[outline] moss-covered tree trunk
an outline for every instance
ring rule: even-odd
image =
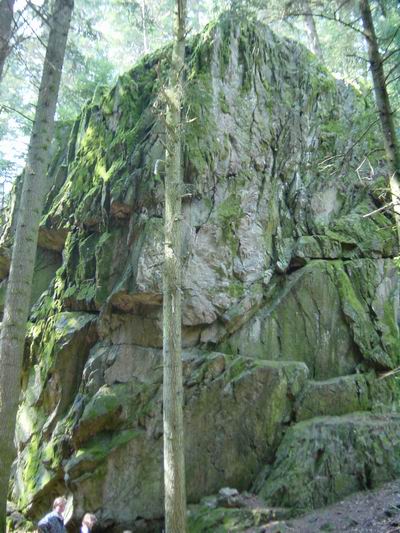
[[[380,53],[371,12],[370,5],[368,0],[360,0],[359,5],[365,36],[367,43],[369,60],[373,81],[375,99],[380,119],[383,135],[384,146],[390,173],[390,185],[399,238],[400,241],[400,151],[395,129],[392,110],[390,104],[385,77],[383,63],[383,59]]]
[[[28,316],[40,218],[43,208],[49,159],[49,151],[54,129],[54,120],[66,44],[73,7],[73,0],[55,0],[53,13],[34,122],[29,146],[12,256],[2,325],[0,335],[0,418],[1,422],[0,441],[0,533],[4,533],[6,528],[6,499],[11,465],[14,458],[14,435],[20,388],[20,383],[26,325]]]
[[[164,446],[165,529],[166,533],[186,533],[186,499],[184,453],[183,416],[183,396],[181,346],[181,203],[183,178],[182,159],[182,118],[183,82],[185,51],[186,0],[176,0],[174,18],[174,40],[170,81],[167,94],[166,137],[165,213],[165,252],[163,296],[163,349],[164,367],[163,390]]]
[[[0,81],[3,75],[4,64],[9,53],[9,44],[12,31],[13,15],[14,6],[15,0],[0,0]]]

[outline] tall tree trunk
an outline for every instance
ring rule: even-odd
[[[175,0],[174,25],[174,40],[170,81],[167,94],[166,137],[165,213],[165,253],[163,299],[163,347],[164,369],[163,394],[165,515],[165,533],[186,533],[186,501],[183,422],[183,396],[181,346],[181,203],[183,178],[182,157],[182,119],[183,83],[185,52],[186,0]]]
[[[383,65],[383,59],[380,53],[370,7],[368,0],[360,0],[359,5],[365,36],[367,43],[369,60],[373,81],[374,91],[376,103],[379,114],[383,135],[384,146],[390,174],[390,186],[399,239],[400,242],[400,151],[393,119],[393,115],[387,90]]]
[[[323,62],[323,54],[313,14],[308,0],[302,0],[305,13],[304,18],[306,26],[306,30],[308,35],[311,51]]]
[[[32,133],[29,146],[20,206],[15,236],[2,325],[0,333],[0,418],[1,422],[0,441],[0,533],[4,533],[6,528],[6,504],[10,471],[15,452],[14,447],[14,436],[17,410],[20,392],[20,382],[26,324],[28,316],[39,226],[45,196],[49,158],[49,150],[52,140],[54,128],[54,120],[66,44],[73,7],[73,0],[55,0],[52,19]]]
[[[142,24],[143,44],[144,52],[147,53],[148,51],[147,33],[146,22],[146,7],[145,0],[141,0],[141,8]]]
[[[9,44],[12,32],[13,12],[15,0],[0,0],[0,81],[3,74],[4,65],[10,49]]]

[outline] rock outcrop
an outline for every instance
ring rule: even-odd
[[[267,27],[224,17],[189,42],[186,94],[185,191],[183,202],[183,324],[187,482],[189,502],[195,503],[225,487],[255,491],[271,505],[299,510],[333,501],[351,492],[399,475],[400,421],[396,411],[400,392],[395,377],[377,379],[378,374],[399,366],[399,282],[394,258],[398,250],[392,215],[381,211],[366,217],[385,201],[385,167],[377,158],[378,137],[372,127],[367,130],[369,109],[354,89],[336,80],[303,47],[274,35]],[[19,509],[34,521],[48,506],[53,496],[63,491],[72,495],[75,519],[88,510],[96,513],[103,528],[155,529],[162,518],[162,402],[163,127],[160,88],[167,75],[170,47],[143,59],[110,90],[100,88],[60,143],[51,168],[53,182],[42,223],[39,258],[54,257],[32,311],[23,378],[23,391],[18,419],[18,457],[15,465],[12,495]],[[5,235],[0,253],[0,275],[5,278],[8,262]],[[366,158],[374,169],[374,176],[367,175]],[[198,518],[195,531],[208,531]]]

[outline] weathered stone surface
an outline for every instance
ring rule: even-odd
[[[34,268],[31,301],[32,306],[46,290],[48,290],[55,276],[56,272],[62,263],[62,259],[61,254],[50,250],[41,248],[39,247],[36,254],[35,269]]]
[[[257,357],[271,359],[302,360],[307,363],[316,379],[321,379],[353,373],[358,364],[364,360],[378,368],[393,368],[398,365],[400,356],[400,344],[397,324],[398,294],[398,279],[394,263],[390,260],[379,260],[359,259],[348,263],[340,261],[314,261],[288,277],[284,284],[277,282],[267,303],[241,328],[228,339],[219,345],[220,349],[241,353],[246,351]],[[370,309],[374,305],[377,311],[371,315]],[[381,295],[386,296],[386,303],[382,300]]]
[[[296,420],[299,421],[325,415],[336,416],[361,411],[379,411],[386,406],[397,405],[400,392],[396,379],[392,378],[379,379],[373,372],[369,374],[357,374],[335,378],[324,381],[309,381],[298,399],[296,409]]]
[[[15,478],[13,490],[15,497],[21,506],[31,503],[33,496],[53,489],[53,485],[60,481],[60,459],[50,438],[52,434],[59,443],[64,437],[59,431],[58,423],[66,414],[77,393],[82,373],[89,350],[95,341],[97,336],[94,324],[95,315],[72,313],[59,313],[44,321],[39,321],[32,326],[29,334],[30,348],[29,352],[30,364],[23,374],[22,400],[18,414],[16,434],[20,451],[16,465],[18,473]]]
[[[159,350],[131,346],[129,352],[122,344],[111,347],[102,345],[93,348],[87,361],[80,390],[86,397],[79,396],[61,424],[55,428],[45,449],[38,452],[42,458],[45,451],[51,449],[61,454],[57,469],[46,469],[46,476],[40,474],[40,492],[46,496],[60,476],[65,477],[74,495],[77,509],[100,508],[102,520],[118,520],[120,511],[134,521],[138,517],[149,519],[162,516],[162,463],[161,354]],[[203,355],[195,353],[185,356],[184,370],[186,391],[185,414],[187,487],[189,501],[197,501],[202,495],[217,491],[222,478],[229,484],[243,489],[249,485],[264,461],[271,457],[280,440],[284,428],[291,418],[294,400],[303,388],[308,374],[306,366],[302,363],[255,361],[250,358],[231,358],[219,353]],[[101,374],[97,378],[97,386],[92,383],[96,372]],[[64,438],[64,453],[60,442]],[[109,497],[104,500],[105,491]]]
[[[291,261],[291,264],[297,266],[304,266],[305,263],[311,259],[337,259],[343,256],[342,246],[340,242],[333,240],[326,236],[302,236],[295,242],[293,254]]]
[[[185,411],[186,451],[186,466],[189,483],[188,494],[190,501],[198,501],[202,495],[215,493],[221,487],[221,477],[227,485],[243,490],[249,486],[249,482],[258,472],[262,459],[272,458],[275,449],[281,438],[283,426],[291,420],[292,402],[290,398],[294,398],[299,392],[304,384],[308,373],[305,365],[301,363],[254,362],[238,358],[229,365],[219,378],[206,373],[203,379],[205,385],[194,388],[190,387],[186,394]],[[190,379],[189,386],[196,378],[196,372]],[[204,368],[200,367],[198,372],[204,373]]]
[[[68,233],[68,229],[50,230],[43,226],[39,227],[38,245],[44,249],[59,252],[63,250]]]
[[[335,152],[346,146],[347,140],[332,135],[331,130],[355,134],[358,127],[350,117],[361,108],[355,93],[332,79],[303,49],[288,41],[280,41],[266,27],[239,25],[226,18],[190,43],[189,75],[187,97],[194,120],[187,125],[185,181],[190,192],[184,201],[185,284],[184,325],[211,324],[229,310],[260,281],[267,284],[271,272],[283,273],[293,264],[315,258],[326,258],[392,255],[396,247],[396,239],[382,213],[364,220],[361,216],[376,207],[365,190],[356,187],[358,177],[347,177],[363,146],[355,145],[349,161],[337,163],[342,173],[338,178],[330,167],[329,174],[316,176],[309,169],[318,166],[326,151]],[[126,312],[139,303],[160,303],[162,257],[162,182],[154,177],[154,166],[162,154],[161,127],[152,107],[158,86],[154,65],[166,59],[161,53],[152,57],[121,78],[115,88],[95,99],[83,112],[73,129],[69,143],[77,157],[67,156],[67,178],[55,182],[45,218],[44,233],[74,231],[66,245],[66,265],[61,275],[70,309],[98,309],[107,298]],[[263,52],[253,57],[244,43],[250,34]],[[345,197],[342,190],[349,186],[348,179],[354,195]],[[121,224],[121,210],[114,207],[125,205],[123,218],[129,224]],[[279,76],[284,66],[291,76]]]
[[[330,262],[315,262],[296,272],[286,279],[284,285],[277,280],[275,289],[265,305],[241,328],[220,345],[220,349],[242,353],[246,351],[255,357],[267,359],[277,359],[305,361],[316,379],[322,379],[354,372],[356,366],[361,360],[361,355],[354,341],[342,311],[342,306],[336,283],[330,274],[336,270]]]
[[[43,293],[48,290],[51,283],[55,276],[56,272],[61,265],[62,259],[60,254],[40,248],[38,248],[36,256],[35,267],[33,275],[32,291],[31,296],[31,305],[35,304]],[[7,282],[7,277],[0,282],[0,313],[2,313],[4,307]]]
[[[339,473],[332,483],[324,480],[327,502],[343,493],[335,485],[356,486],[349,458],[341,471],[336,465],[347,445],[360,466],[369,457],[375,477],[384,477],[389,469],[397,472],[392,452],[380,464],[383,441],[377,437],[377,427],[393,441],[393,450],[397,449],[396,419],[388,430],[386,414],[399,406],[395,380],[378,380],[375,375],[399,365],[399,284],[394,259],[399,247],[390,212],[363,218],[377,207],[383,181],[362,183],[354,171],[364,158],[366,150],[378,157],[380,144],[373,127],[365,134],[364,102],[351,87],[335,80],[303,47],[277,37],[262,25],[236,20],[227,14],[187,44],[186,106],[189,120],[185,127],[183,222],[183,328],[187,475],[189,501],[194,502],[227,486],[240,490],[249,489],[262,466],[268,464],[271,481],[277,471],[285,483],[285,459],[303,462],[296,481],[309,505],[317,504],[318,480],[310,475],[321,466],[311,435],[332,443],[332,462]],[[72,496],[75,520],[88,510],[96,511],[102,528],[147,529],[162,519],[162,421],[161,388],[163,225],[163,124],[155,102],[168,73],[169,47],[143,59],[112,88],[99,90],[58,145],[50,171],[53,181],[42,223],[43,246],[63,249],[61,266],[33,309],[27,345],[17,440],[19,453],[15,468],[14,497],[33,519],[43,512],[52,496],[67,492]],[[11,220],[2,242],[9,246],[13,224]],[[301,505],[289,493],[288,505]],[[274,498],[282,494],[276,480]],[[371,164],[385,171],[378,159]]]
[[[256,482],[260,495],[273,505],[277,504],[301,510],[325,505],[358,490],[376,487],[379,483],[400,477],[400,415],[375,416],[370,414],[352,414],[340,417],[322,417],[298,423],[288,430],[278,450],[274,465]]]

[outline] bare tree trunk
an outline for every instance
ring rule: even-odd
[[[379,114],[383,135],[384,146],[390,173],[390,187],[393,201],[399,239],[400,241],[400,151],[393,119],[393,115],[390,104],[386,83],[383,65],[383,59],[380,53],[370,7],[368,0],[359,0],[360,11],[363,24],[365,37],[367,42],[369,60],[373,81],[375,99]]]
[[[33,127],[24,175],[21,203],[18,217],[7,290],[3,321],[0,334],[0,418],[1,422],[0,443],[0,533],[4,533],[6,529],[6,504],[10,471],[15,452],[14,447],[14,436],[17,410],[20,392],[20,381],[26,326],[28,316],[39,225],[45,196],[49,155],[49,150],[53,135],[55,114],[66,44],[70,23],[74,0],[55,0],[52,20]]]
[[[15,0],[0,0],[0,81],[3,74],[4,65],[10,50],[9,43],[12,32],[13,12]]]
[[[306,26],[306,30],[308,35],[311,51],[323,62],[323,54],[314,18],[308,0],[302,0],[305,13],[304,18]]]
[[[186,0],[176,0],[174,18],[174,41],[170,82],[167,94],[168,103],[166,120],[167,128],[166,135],[165,218],[165,254],[163,300],[163,346],[164,368],[163,397],[164,437],[164,477],[165,499],[165,533],[186,533],[186,502],[183,421],[183,397],[181,345],[181,203],[183,178],[182,159],[182,119],[181,112],[183,96],[183,80],[185,52]]]
[[[143,42],[144,52],[147,53],[148,51],[147,33],[146,22],[146,7],[145,0],[141,0],[141,6],[142,24]]]

